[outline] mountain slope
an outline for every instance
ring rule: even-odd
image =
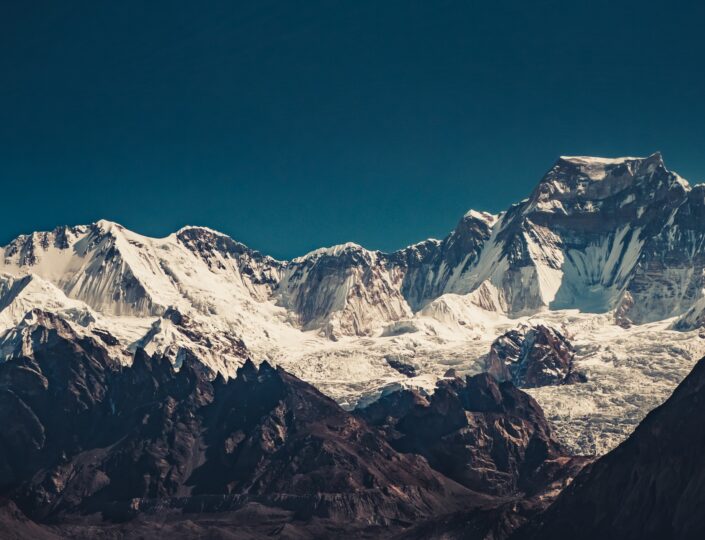
[[[617,539],[679,539],[702,538],[705,533],[705,517],[701,510],[705,502],[705,464],[702,450],[705,446],[705,418],[702,408],[705,397],[705,359],[702,359],[664,404],[650,413],[625,442],[584,470],[545,513],[537,517],[529,527],[517,534],[516,539],[590,539],[594,538]]]
[[[389,261],[403,273],[402,293],[409,305],[414,311],[418,311],[429,302],[447,292],[452,292],[457,283],[466,278],[466,274],[475,267],[485,244],[490,239],[492,228],[497,220],[497,216],[487,213],[470,210],[466,213],[452,232],[443,241],[429,240],[413,245],[389,255]]]
[[[371,252],[355,244],[346,244],[329,248],[319,249],[289,263],[277,291],[277,297],[282,305],[293,311],[297,323],[305,330],[321,328],[328,337],[335,338],[341,335],[365,335],[378,330],[381,324],[412,315],[402,294],[401,287],[402,274],[387,263],[384,256],[377,252]]]
[[[51,523],[57,533],[91,537],[91,527],[110,529],[112,520],[125,521],[140,516],[134,525],[137,530],[147,522],[159,527],[160,515],[192,514],[188,519],[209,523],[220,516],[250,508],[249,527],[260,527],[253,537],[265,537],[272,518],[306,528],[308,537],[329,530],[354,535],[355,531],[385,526],[395,528],[442,513],[495,504],[492,498],[472,492],[432,470],[422,457],[396,452],[376,431],[307,384],[278,368],[245,362],[233,380],[216,379],[194,358],[187,358],[177,373],[167,360],[138,351],[131,367],[125,367],[108,356],[97,341],[55,332],[49,345],[31,357],[0,364],[0,418],[6,427],[0,435],[0,494],[11,498],[34,522]],[[191,533],[174,529],[175,537],[189,537]]]
[[[555,439],[540,407],[530,396],[514,387],[510,382],[499,383],[488,374],[480,374],[473,377],[449,379],[439,382],[436,391],[428,398],[409,390],[393,392],[357,412],[367,422],[384,430],[394,447],[400,451],[423,455],[436,470],[473,490],[498,495],[534,495],[545,490],[552,484],[567,481],[584,463],[581,459],[572,457]]]
[[[17,277],[5,274],[0,276],[0,328],[11,328],[21,323],[26,314],[39,307],[44,310],[59,313],[65,318],[80,324],[86,324],[94,320],[94,316],[90,309],[84,303],[69,298],[53,284],[35,275],[28,275]]]

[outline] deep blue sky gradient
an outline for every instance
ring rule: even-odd
[[[23,232],[107,218],[148,235],[163,236],[187,223],[211,226],[275,257],[292,257],[323,245],[352,241],[388,251],[427,237],[445,235],[468,208],[497,211],[526,196],[559,154],[644,155],[660,149],[668,166],[694,183],[705,181],[705,8],[703,2],[511,1],[479,2],[367,0],[333,1],[144,1],[108,2],[0,2],[0,244]]]

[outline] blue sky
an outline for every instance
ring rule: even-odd
[[[20,233],[107,218],[144,234],[163,236],[185,224],[208,225],[276,257],[292,257],[322,245],[351,241],[388,251],[430,236],[443,237],[468,208],[497,211],[526,196],[559,154],[646,155],[660,149],[668,166],[694,183],[705,181],[705,45],[702,35],[705,7],[697,2],[473,2],[355,1],[155,2],[4,2],[0,4],[0,176],[3,203],[0,215],[0,244]]]

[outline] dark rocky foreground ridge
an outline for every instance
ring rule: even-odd
[[[167,360],[138,350],[129,368],[110,359],[98,339],[75,336],[55,322],[35,329],[44,345],[32,354],[0,365],[0,538],[392,538],[476,538],[481,539],[595,537],[593,532],[607,538],[693,538],[705,528],[697,507],[703,503],[703,395],[705,363],[701,362],[665,405],[650,415],[627,442],[580,473],[575,482],[564,489],[588,460],[569,456],[555,440],[538,404],[510,382],[498,382],[488,374],[443,380],[432,397],[409,391],[396,392],[355,413],[347,412],[307,383],[267,364],[246,363],[232,380],[216,377],[194,357],[186,356],[177,372]]]
[[[57,537],[100,538],[167,537],[264,538],[388,537],[397,534],[415,534],[413,526],[458,514],[478,538],[509,530],[541,507],[540,499],[579,470],[580,461],[567,457],[553,438],[542,412],[532,398],[507,383],[499,384],[486,375],[444,382],[430,400],[416,394],[387,397],[409,402],[382,417],[378,413],[390,400],[356,415],[345,411],[310,385],[271,365],[247,362],[232,380],[216,377],[195,358],[187,357],[177,372],[168,360],[137,351],[132,367],[123,367],[108,357],[98,340],[79,338],[50,324],[37,328],[44,345],[31,356],[0,364],[0,496],[0,537],[28,538]],[[507,507],[531,498],[525,509],[507,518]]]
[[[498,383],[490,374],[483,373],[466,379],[452,378],[439,382],[435,392],[428,398],[413,390],[402,390],[384,396],[357,413],[371,425],[381,428],[394,448],[400,451],[424,456],[432,467],[446,476],[473,490],[498,496],[517,496],[528,497],[544,491],[550,486],[554,488],[577,472],[586,461],[582,458],[573,458],[553,437],[542,410],[533,398],[509,382]]]

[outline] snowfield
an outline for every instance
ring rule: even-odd
[[[705,336],[696,331],[680,332],[669,329],[671,320],[635,326],[627,330],[606,322],[602,316],[566,315],[560,321],[564,324],[576,349],[576,365],[578,370],[587,375],[587,383],[530,389],[526,390],[541,404],[549,420],[555,427],[558,437],[574,451],[592,455],[600,455],[612,449],[626,438],[647,413],[664,402],[690,371],[696,362],[705,355]],[[552,312],[545,320],[558,322],[562,312]]]
[[[540,403],[560,440],[576,453],[595,455],[604,454],[624,440],[649,411],[662,403],[705,354],[705,336],[696,331],[681,332],[670,329],[672,320],[633,326],[627,330],[615,325],[611,316],[581,313],[575,310],[545,312],[520,319],[497,318],[475,328],[460,330],[423,317],[414,320],[417,331],[396,336],[353,339],[323,343],[314,338],[301,343],[299,352],[274,358],[277,363],[313,384],[348,408],[374,400],[382,393],[404,387],[420,388],[432,393],[436,381],[452,368],[460,375],[470,375],[484,371],[484,358],[493,340],[503,333],[522,324],[545,324],[561,329],[576,348],[576,369],[587,376],[587,383],[526,389]],[[405,377],[389,367],[385,358],[395,358],[415,367],[418,375],[412,378]]]

